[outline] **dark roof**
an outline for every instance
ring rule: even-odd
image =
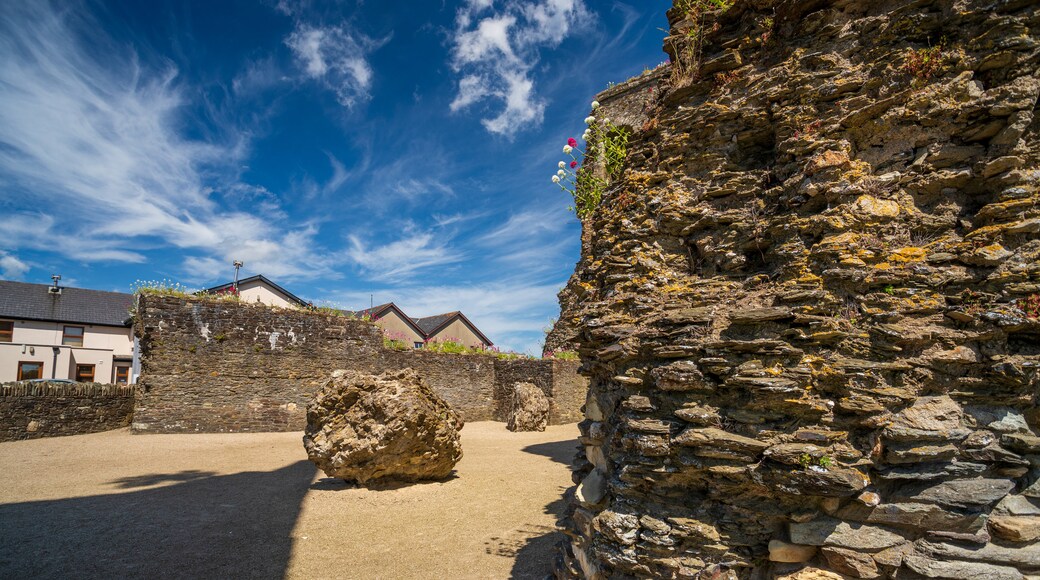
[[[448,325],[456,319],[459,319],[473,331],[481,340],[489,346],[494,345],[466,316],[459,311],[452,312],[426,317],[412,319],[423,331],[428,339],[442,328]]]
[[[266,284],[280,292],[287,297],[294,301],[300,306],[307,306],[310,304],[293,294],[283,288],[269,279],[262,275],[255,275],[238,281],[239,286],[256,281],[260,281]],[[215,293],[229,289],[234,285],[234,282],[228,282],[228,283],[213,287],[202,291],[204,293]]]
[[[426,317],[411,319],[428,335],[433,333],[440,327],[448,323],[460,313],[459,311],[454,311],[452,312]]]
[[[133,303],[133,294],[63,287],[60,294],[52,294],[48,292],[49,285],[0,280],[0,318],[36,320],[110,326],[129,326],[130,315],[129,311]]]

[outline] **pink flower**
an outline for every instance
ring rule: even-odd
[[[576,167],[578,165],[577,161],[572,161],[570,164],[570,166],[572,169]]]
[[[572,138],[569,138],[567,142],[568,145],[573,148],[577,147],[577,143],[576,139]]]

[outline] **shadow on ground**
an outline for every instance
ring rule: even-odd
[[[555,516],[557,523],[555,528],[542,526],[527,531],[532,532],[515,540],[513,545],[500,544],[498,554],[515,558],[515,562],[510,575],[510,580],[542,580],[552,575],[552,564],[557,555],[557,544],[567,538],[560,530],[571,492],[561,489],[562,497],[545,506],[545,512]]]
[[[548,457],[554,461],[571,467],[574,458],[579,449],[579,443],[577,439],[569,439],[567,440],[537,444],[527,446],[522,449],[524,452]]]
[[[519,530],[512,540],[500,542],[496,554],[516,558],[510,576],[511,580],[540,580],[552,575],[552,563],[557,555],[557,544],[567,538],[560,530],[573,489],[561,489],[561,497],[544,507],[544,512],[555,516],[557,524],[554,528],[542,526]],[[561,441],[530,445],[523,448],[524,452],[545,456],[558,463],[570,466],[580,446],[576,438]]]
[[[217,476],[202,472],[148,475],[112,482],[124,489],[173,482],[163,487],[79,498],[0,505],[0,578],[283,578],[292,551],[291,533],[316,469],[309,461],[300,461],[278,470]]]

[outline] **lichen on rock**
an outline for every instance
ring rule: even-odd
[[[1036,543],[1040,535],[1040,313],[1040,192],[1040,74],[1040,5],[1030,1],[865,0],[682,2],[669,11],[670,34],[664,41],[674,65],[598,94],[599,115],[632,128],[624,171],[605,189],[601,205],[583,221],[582,256],[562,297],[560,336],[576,344],[591,385],[580,437],[586,456],[574,466],[578,493],[571,507],[558,577],[817,578],[847,577],[1020,578],[1040,574]]]

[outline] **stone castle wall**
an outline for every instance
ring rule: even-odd
[[[576,491],[558,577],[617,578],[1032,578],[1040,574],[1040,223],[1040,120],[1037,116],[1040,10],[1036,2],[826,0],[811,2],[737,0],[725,11],[703,9],[707,2],[675,2],[666,47],[675,61],[653,100],[626,85],[600,95],[597,116],[618,119],[633,128],[625,170],[584,225],[583,255],[561,299],[591,381],[581,439],[586,451],[575,467]]]
[[[134,390],[132,386],[117,385],[46,383],[13,382],[0,384],[0,441],[10,441],[57,436],[86,434],[129,426],[133,414]]]
[[[222,300],[147,296],[140,296],[135,333],[140,338],[142,370],[138,385],[133,425],[138,432],[220,432],[300,430],[306,425],[306,404],[333,370],[343,368],[378,374],[386,370],[410,367],[418,371],[425,381],[468,421],[504,420],[509,404],[509,390],[515,382],[535,382],[554,400],[553,424],[578,421],[584,400],[585,380],[576,373],[577,363],[547,360],[499,360],[492,356],[454,355],[417,351],[397,351],[384,348],[379,328],[369,322],[311,312]]]

